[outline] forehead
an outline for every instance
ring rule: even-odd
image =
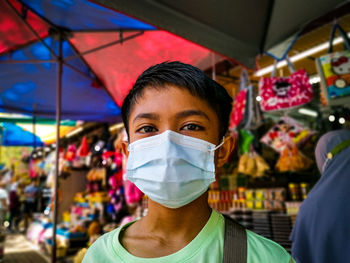
[[[205,112],[210,115],[216,115],[215,110],[211,107],[207,101],[193,94],[186,88],[172,85],[164,84],[163,86],[157,87],[149,86],[144,88],[144,89],[132,107],[131,106],[130,116],[146,111],[160,111],[163,113],[188,109],[196,109],[201,110]]]

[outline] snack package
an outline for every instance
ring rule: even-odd
[[[266,171],[268,171],[270,168],[268,164],[266,162],[259,154],[255,153],[255,157],[256,168],[256,172],[255,176],[258,177],[260,177],[264,175]]]
[[[315,134],[315,132],[305,127],[301,124],[295,120],[289,117],[285,116],[280,119],[261,139],[260,141],[274,149],[275,151],[281,153],[289,145],[295,145],[299,147],[308,140],[311,136]]]
[[[304,155],[298,150],[296,146],[290,146],[285,148],[282,152],[280,157],[276,165],[276,169],[281,172],[294,171],[300,171],[308,169],[311,165],[312,165],[313,161]]]
[[[251,151],[251,152],[243,154],[240,158],[238,166],[238,172],[244,174],[256,177],[260,177],[264,175],[267,170],[269,170],[269,166],[268,165],[262,157],[254,151]]]

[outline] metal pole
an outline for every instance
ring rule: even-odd
[[[56,58],[56,55],[52,48],[44,42],[44,41],[40,36],[33,28],[28,22],[25,18],[24,20],[23,18],[17,9],[12,6],[9,2],[8,0],[7,0],[7,4],[18,17],[20,19],[21,19],[24,24],[28,30],[30,30],[35,36],[49,51],[54,58]]]
[[[215,82],[216,80],[216,75],[215,60],[215,53],[213,52],[211,52],[211,56],[212,68],[212,78]]]
[[[57,60],[41,60],[33,59],[31,60],[14,60],[0,61],[0,64],[35,64],[52,63],[57,63]]]
[[[37,146],[36,137],[36,118],[35,113],[35,109],[34,107],[33,120],[32,118],[33,132],[33,147],[35,151]]]
[[[86,55],[97,51],[114,45],[119,44],[126,41],[137,37],[143,34],[145,32],[141,31],[140,32],[124,38],[122,40],[120,39],[117,40],[106,44],[80,53],[65,58],[64,61],[66,62],[68,61],[76,58],[80,58]]]
[[[54,205],[53,228],[53,244],[51,258],[51,263],[56,263],[56,246],[57,248],[56,239],[57,220],[58,208],[58,192],[59,160],[59,155],[60,135],[60,131],[61,109],[62,83],[63,64],[62,49],[62,37],[60,33],[58,37],[59,46],[58,61],[57,65],[58,67],[57,71],[56,104],[56,150],[55,169],[55,173],[54,196]]]
[[[2,154],[3,140],[3,134],[4,128],[0,126],[0,162],[1,164]]]

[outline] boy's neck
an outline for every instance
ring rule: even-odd
[[[172,209],[166,208],[152,201],[149,201],[148,208],[148,214],[144,217],[122,231],[119,239],[122,245],[127,251],[135,256],[143,258],[153,258],[166,256],[175,253],[190,243],[199,233],[208,221],[213,210],[208,206],[208,193],[204,194],[191,203],[178,209]]]
[[[207,222],[211,214],[212,210],[208,204],[208,195],[207,192],[188,205],[175,209],[170,209],[160,205],[149,199],[147,215],[143,218],[142,223],[143,226],[146,231],[158,235],[162,235],[171,237],[178,236],[186,237],[191,240],[197,235]]]

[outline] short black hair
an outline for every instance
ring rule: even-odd
[[[224,136],[228,129],[229,121],[232,108],[232,99],[225,89],[225,88],[210,78],[202,71],[197,67],[177,61],[173,61],[171,62],[165,62],[152,66],[143,72],[138,78],[129,93],[124,100],[121,111],[124,124],[127,133],[129,136],[129,121],[130,113],[134,105],[142,95],[145,88],[150,87],[159,89],[164,87],[166,84],[187,89],[191,94],[200,98],[207,102],[216,113],[219,120],[219,133],[220,137]]]

